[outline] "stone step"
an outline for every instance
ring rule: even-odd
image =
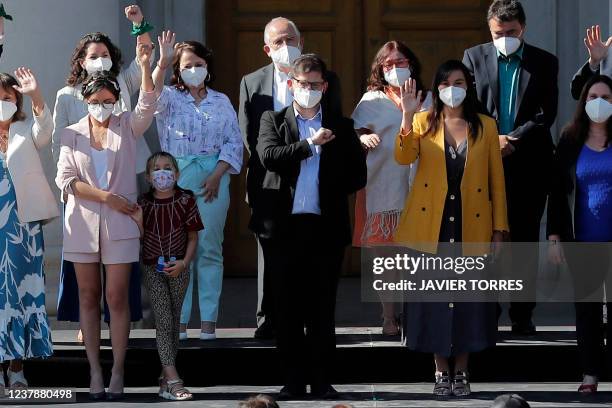
[[[576,382],[581,378],[573,327],[544,327],[533,337],[513,337],[507,327],[501,327],[497,347],[473,355],[471,362],[472,381],[503,382]],[[253,329],[219,329],[217,341],[199,341],[197,330],[189,330],[190,339],[181,343],[177,364],[182,377],[194,386],[231,385],[261,385],[280,384],[279,358],[273,341],[261,341],[253,339]],[[338,349],[335,363],[334,384],[363,383],[398,383],[431,382],[434,368],[431,355],[411,351],[401,345],[399,337],[390,338],[380,335],[380,328],[368,327],[337,328]],[[88,387],[88,368],[84,347],[75,342],[76,330],[55,330],[54,335],[55,356],[49,359],[28,361],[26,371],[32,386],[55,386]],[[160,370],[153,329],[132,330],[126,364],[126,386],[143,387],[155,384]],[[101,356],[107,375],[112,363],[112,350],[107,330],[103,330]]]

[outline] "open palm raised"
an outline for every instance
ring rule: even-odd
[[[176,36],[174,32],[168,30],[162,32],[160,37],[158,35],[158,40],[160,51],[160,62],[164,67],[168,66],[171,62],[174,54],[175,40]]]
[[[404,84],[400,86],[400,90],[401,106],[403,112],[408,113],[414,113],[420,111],[422,104],[421,98],[422,92],[420,89],[417,93],[416,85],[416,81],[410,77]]]
[[[19,86],[14,85],[13,88],[17,91],[23,94],[30,96],[38,91],[38,84],[36,79],[32,71],[28,68],[20,67],[14,73],[18,82],[19,82]]]

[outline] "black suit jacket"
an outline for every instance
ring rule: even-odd
[[[253,212],[249,227],[255,232],[260,232],[256,226],[261,225],[257,220],[260,201],[259,197],[265,171],[256,152],[261,117],[264,112],[274,110],[273,90],[274,84],[274,65],[270,64],[243,77],[240,86],[240,92],[238,118],[244,144],[249,154],[246,184],[248,202]],[[340,80],[335,73],[328,71],[327,79],[328,89],[321,103],[331,112],[338,115],[342,115]]]
[[[265,173],[262,187],[262,210],[260,215],[261,227],[269,237],[282,236],[287,218],[291,215],[295,190],[301,167],[301,161],[311,156],[312,152],[308,140],[300,140],[297,122],[292,105],[279,112],[266,111],[262,117],[257,152],[265,169]],[[322,146],[319,169],[319,193],[321,213],[326,230],[321,239],[326,243],[344,246],[351,242],[351,237],[348,196],[365,186],[367,179],[367,171],[364,151],[354,130],[352,120],[324,111],[321,125],[333,131],[336,138]]]
[[[553,166],[553,171],[555,176],[552,180],[551,192],[548,203],[547,214],[547,236],[554,234],[560,235],[563,241],[573,241],[575,237],[573,225],[575,200],[576,196],[576,165],[579,155],[584,144],[572,137],[565,132],[561,137],[555,151]]]
[[[598,68],[596,72],[593,72],[590,67],[588,61],[579,69],[573,77],[570,88],[572,96],[576,100],[578,100],[585,84],[592,77],[597,74],[604,75],[612,77],[612,55],[610,52],[605,59],[601,61]]]
[[[557,115],[558,99],[558,58],[543,50],[525,43],[523,53],[516,106],[516,116],[514,129],[509,135],[520,139],[513,143],[517,151],[504,158],[504,168],[506,176],[506,185],[508,190],[529,187],[532,192],[541,195],[548,191],[548,169],[552,160],[553,145],[550,129]],[[498,120],[499,94],[498,67],[498,54],[492,42],[476,46],[465,51],[463,62],[474,77],[477,94],[483,112]]]

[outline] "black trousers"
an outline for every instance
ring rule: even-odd
[[[601,377],[608,371],[608,376],[612,375],[612,344],[612,325],[610,321],[612,317],[612,279],[608,276],[610,263],[609,243],[578,243],[574,246],[570,243],[564,247],[566,257],[574,282],[574,287],[576,298],[575,306],[576,318],[576,333],[578,348],[583,374]],[[607,326],[603,322],[603,309],[604,287],[605,291],[608,320]],[[603,345],[606,338],[607,347]]]
[[[274,267],[275,259],[274,240],[270,238],[259,236],[258,241],[261,246],[263,255],[263,282],[261,303],[260,308],[257,313],[258,326],[264,323],[274,328],[276,324],[275,318],[277,298],[277,283],[274,275],[277,268]]]
[[[335,316],[336,294],[344,252],[344,246],[327,242],[327,233],[318,215],[292,215],[283,233],[275,240],[274,257],[275,276],[278,280],[277,305],[277,347],[280,353],[285,381],[285,385],[297,391],[309,383],[313,389],[322,389],[331,383],[330,374],[332,370],[336,345],[335,328]]]
[[[607,326],[603,324],[602,302],[575,302],[576,320],[576,333],[579,353],[583,374],[597,376],[601,378],[606,370],[612,369],[612,350],[610,350],[612,343],[612,325],[609,320]],[[612,313],[612,302],[607,302],[608,320]],[[604,337],[607,342],[607,351],[604,345]],[[608,371],[608,377],[611,373]]]
[[[535,288],[539,258],[539,250],[538,245],[540,234],[541,221],[545,207],[547,198],[545,194],[529,194],[524,191],[520,191],[519,187],[515,186],[508,193],[508,214],[510,229],[510,238],[512,242],[533,242],[533,246],[521,245],[522,267],[515,270],[516,278],[528,282],[528,287]],[[509,316],[513,324],[525,324],[531,321],[536,302],[511,302]],[[535,299],[535,290],[533,294]],[[521,296],[525,296],[525,292]]]

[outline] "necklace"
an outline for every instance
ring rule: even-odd
[[[165,256],[164,254],[159,225],[159,220],[157,211],[157,207],[162,204],[157,204],[154,200],[154,207],[153,205],[154,214],[155,228],[157,235],[161,253],[161,257]],[[168,256],[170,259],[170,252],[172,249],[172,244],[173,222],[174,214],[175,206],[174,208],[175,200],[174,195],[171,203],[170,226],[170,234],[168,252]]]
[[[0,131],[0,150],[2,153],[6,153],[8,146],[8,132],[6,131]]]

